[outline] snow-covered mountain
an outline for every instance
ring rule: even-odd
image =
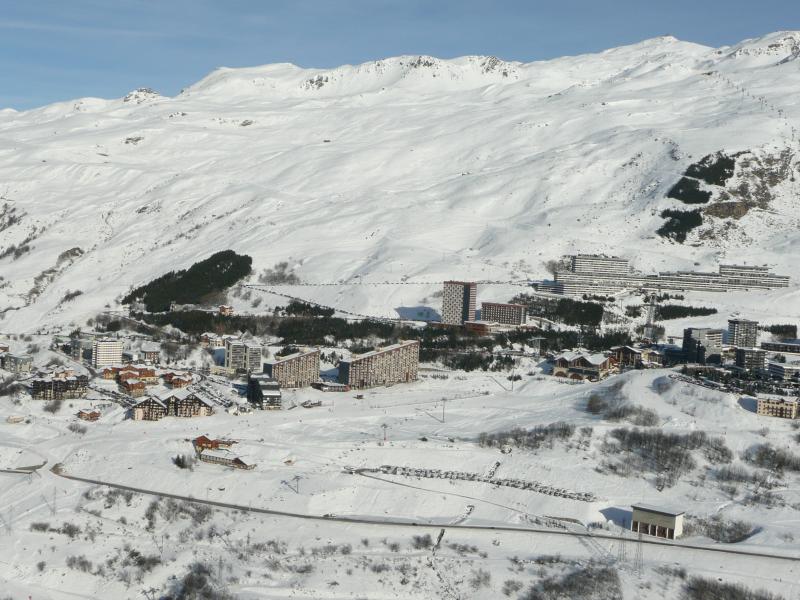
[[[82,322],[133,286],[227,248],[252,255],[257,271],[286,259],[303,282],[437,280],[453,276],[503,280],[547,275],[542,262],[569,251],[604,252],[628,256],[639,269],[715,268],[719,260],[773,265],[778,273],[794,274],[800,243],[800,202],[797,189],[800,70],[800,32],[782,32],[717,49],[663,37],[599,53],[524,64],[474,56],[445,60],[424,56],[406,56],[328,70],[304,69],[288,64],[218,70],[171,99],[145,88],[113,100],[86,98],[23,112],[0,110],[0,331],[23,331],[60,321]],[[698,185],[713,193],[709,204],[689,205],[666,195],[690,165],[717,151],[735,158],[735,174],[721,186]],[[431,290],[396,287],[359,292],[344,288],[326,290],[328,302],[346,299],[348,308],[390,314],[393,307],[418,304]],[[665,209],[702,210],[703,222],[682,244],[657,235]],[[800,301],[796,288],[782,298]],[[83,294],[66,302],[64,296],[77,290]]]

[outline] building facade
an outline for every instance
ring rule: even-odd
[[[757,398],[757,414],[763,416],[777,417],[781,418],[794,419],[798,418],[798,399],[793,399],[773,397],[768,398],[762,397]]]
[[[320,352],[317,348],[280,357],[264,364],[263,372],[278,381],[282,388],[298,388],[307,387],[318,380],[320,376]]]
[[[751,371],[760,370],[765,368],[766,360],[766,352],[763,350],[755,348],[740,348],[742,347],[736,349],[735,358],[735,363],[737,367]]]
[[[13,373],[26,373],[31,372],[33,360],[30,355],[5,353],[3,356],[2,367],[6,370]]]
[[[758,337],[758,322],[746,319],[728,319],[728,344],[741,348],[753,348],[757,345]]]
[[[769,362],[768,367],[767,366],[770,377],[783,381],[790,381],[794,379],[800,379],[800,364],[791,364],[776,362]]]
[[[111,338],[102,338],[93,340],[92,351],[92,366],[96,369],[111,365],[122,363],[123,344],[122,340]]]
[[[673,511],[643,504],[634,504],[632,507],[632,513],[631,530],[634,532],[667,539],[675,539],[681,536],[683,532],[684,511]]]
[[[141,401],[134,406],[131,412],[131,417],[135,420],[158,420],[166,416],[185,417],[193,417],[208,416],[214,413],[212,404],[207,400],[198,394],[185,389],[169,390],[158,397],[151,396]]]
[[[262,370],[262,345],[255,343],[232,339],[225,340],[225,367],[236,372],[243,372],[260,373]]]
[[[483,302],[481,305],[481,320],[486,321],[492,321],[502,324],[518,326],[526,324],[527,320],[527,307],[519,304],[496,303],[490,302]]]
[[[85,375],[73,375],[65,377],[56,377],[50,376],[33,379],[31,383],[31,394],[34,399],[49,400],[59,400],[81,398],[86,396],[88,389],[88,377]]]
[[[552,375],[558,377],[565,377],[576,381],[591,380],[599,380],[608,376],[615,367],[615,360],[602,354],[592,354],[585,352],[566,352],[556,357]]]
[[[720,362],[721,357],[724,331],[722,329],[704,328],[684,328],[683,345],[683,350],[686,356],[687,362],[696,362],[702,364],[709,362]]]
[[[249,377],[245,393],[249,404],[254,407],[262,410],[275,409],[280,409],[282,406],[282,396],[280,386],[277,380],[263,373],[261,374],[253,374]]]
[[[800,354],[800,340],[796,339],[788,339],[778,342],[761,342],[761,348],[767,351],[792,354]]]
[[[547,286],[552,292],[571,296],[594,295],[610,295],[624,290],[667,291],[698,291],[721,292],[736,290],[768,289],[788,287],[790,277],[771,273],[767,267],[735,265],[719,265],[717,273],[684,271],[659,273],[648,275],[632,270],[626,259],[597,255],[576,255],[570,257],[570,268],[556,270],[553,282]]]
[[[442,323],[448,325],[461,325],[466,321],[475,321],[477,293],[477,284],[474,282],[452,281],[445,281],[443,287],[443,294],[441,320]]]
[[[349,361],[341,361],[339,365],[339,383],[348,385],[352,388],[357,389],[411,382],[417,379],[418,371],[420,342],[415,340],[402,342],[359,355],[353,355]]]

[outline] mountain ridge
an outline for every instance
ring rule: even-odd
[[[797,155],[799,109],[787,101],[800,85],[793,55],[798,32],[779,32],[716,50],[665,36],[598,53],[529,63],[514,63],[476,56],[447,60],[421,56],[399,57],[333,69],[269,66],[266,71],[291,74],[255,86],[252,75],[263,68],[217,70],[173,98],[142,88],[116,100],[80,99],[18,113],[0,112],[0,307],[0,329],[28,330],[63,320],[79,323],[122,296],[130,288],[226,248],[253,255],[257,271],[287,259],[304,281],[431,279],[454,277],[500,280],[547,276],[542,263],[565,252],[592,251],[629,255],[641,269],[710,268],[720,261],[768,263],[785,271],[792,263],[784,249],[798,242]],[[713,153],[745,153],[727,184],[710,188],[704,223],[681,244],[658,236],[662,211],[696,209],[666,195],[690,165]],[[395,307],[419,302],[435,290],[423,290],[412,300],[399,288],[376,300],[363,293],[332,292],[320,298],[362,312],[392,315]],[[68,290],[85,292],[73,302],[61,302]],[[75,247],[82,252],[66,262],[58,257]]]

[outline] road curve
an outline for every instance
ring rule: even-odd
[[[609,540],[617,542],[621,539],[615,535],[587,533],[549,529],[504,526],[452,525],[396,521],[388,519],[362,518],[353,517],[314,515],[247,506],[197,498],[118,484],[70,475],[62,472],[60,465],[56,464],[50,469],[53,474],[70,480],[148,495],[174,499],[221,508],[297,519],[355,524],[412,528],[425,527],[435,527],[468,531],[528,533],[534,535],[556,535]],[[678,549],[690,549],[713,553],[759,557],[800,563],[800,556],[792,556],[681,543],[642,538],[640,543]],[[627,541],[638,541],[632,538],[626,538]]]

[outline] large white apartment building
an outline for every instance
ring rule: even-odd
[[[587,294],[608,295],[631,289],[641,289],[647,291],[697,291],[724,292],[734,290],[767,289],[789,286],[789,277],[770,273],[768,267],[737,265],[720,265],[717,273],[710,273],[686,271],[666,272],[650,275],[643,274],[630,269],[628,261],[622,258],[593,255],[576,255],[571,257],[569,269],[556,271],[554,281],[547,286],[554,293],[573,296],[581,296]]]
[[[340,361],[339,366],[339,383],[344,384],[356,389],[410,382],[417,379],[420,343],[416,340],[401,342],[359,355],[353,355],[349,361]]]
[[[523,305],[515,304],[487,302],[483,302],[481,306],[481,321],[494,322],[506,325],[525,325],[527,318],[527,307]]]
[[[461,325],[466,321],[475,321],[477,293],[477,284],[474,282],[452,281],[445,281],[443,288],[443,297],[441,319],[442,323],[450,325]]]
[[[92,351],[92,365],[95,369],[122,363],[123,342],[122,340],[111,338],[101,338],[93,340]]]
[[[746,319],[728,319],[728,344],[741,348],[752,348],[757,345],[758,335],[758,322]]]
[[[233,339],[227,339],[225,345],[225,367],[235,371],[257,373],[261,373],[262,369],[262,347],[260,344]]]

